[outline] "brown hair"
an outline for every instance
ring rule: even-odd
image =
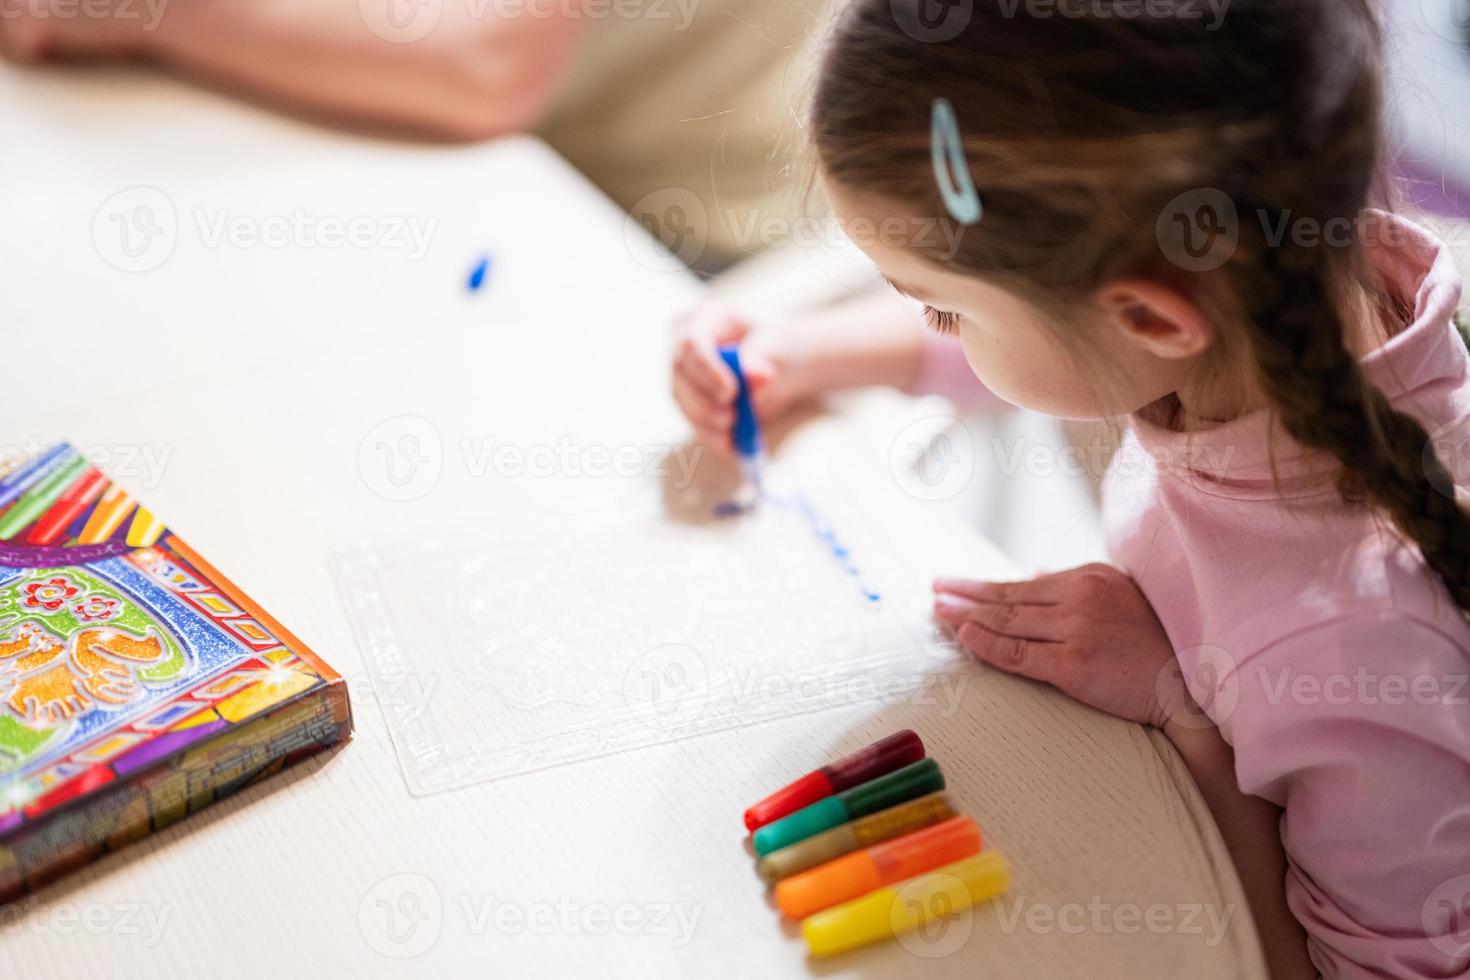
[[[1267,235],[1285,219],[1356,223],[1376,192],[1380,165],[1381,38],[1368,0],[1234,0],[1216,24],[1188,13],[1205,5],[1108,0],[1057,0],[1047,17],[1027,16],[1027,0],[983,0],[946,6],[943,22],[920,20],[921,0],[846,0],[824,55],[810,120],[816,153],[826,177],[917,213],[948,220],[931,161],[930,108],[938,97],[950,100],[985,211],[976,225],[950,224],[959,248],[926,253],[940,267],[983,278],[1057,314],[1084,301],[1108,281],[1127,276],[1148,276],[1189,294],[1222,325],[1221,356],[1244,352],[1291,438],[1340,459],[1343,499],[1376,504],[1416,545],[1462,609],[1470,609],[1470,515],[1438,487],[1454,486],[1424,427],[1367,381],[1345,339],[1345,311],[1370,277],[1359,235],[1344,244],[1314,244]],[[1212,193],[1237,209],[1239,242],[1220,267],[1195,271],[1176,261],[1188,230],[1155,220],[1188,194]]]

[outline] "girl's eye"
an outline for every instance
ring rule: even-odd
[[[923,308],[923,315],[930,326],[939,333],[947,335],[955,333],[958,327],[959,315],[952,312],[938,310],[930,305]]]

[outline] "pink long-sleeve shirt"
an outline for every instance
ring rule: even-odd
[[[1135,417],[1104,482],[1104,521],[1112,560],[1136,579],[1170,637],[1192,692],[1234,748],[1239,788],[1284,807],[1280,830],[1289,864],[1285,887],[1290,908],[1308,931],[1311,958],[1326,977],[1470,977],[1470,626],[1441,583],[1377,513],[1343,504],[1334,485],[1335,460],[1295,444],[1267,410],[1201,432],[1181,433]],[[1470,358],[1451,321],[1462,287],[1447,251],[1427,232],[1401,219],[1379,215],[1372,258],[1378,273],[1413,313],[1412,322],[1361,362],[1371,382],[1425,424],[1458,485],[1470,485]],[[953,343],[932,345],[924,377],[943,377],[958,351]]]

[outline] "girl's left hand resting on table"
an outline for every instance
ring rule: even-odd
[[[1097,709],[1128,720],[1162,727],[1179,711],[1193,709],[1170,642],[1151,605],[1130,576],[1108,565],[1092,564],[1022,582],[992,583],[943,578],[934,582],[936,619],[981,661],[1002,670],[1040,680]]]

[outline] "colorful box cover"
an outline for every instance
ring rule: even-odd
[[[131,842],[313,752],[349,737],[352,725],[346,686],[334,671],[72,448],[62,443],[0,476],[0,903],[12,899],[107,851]]]

